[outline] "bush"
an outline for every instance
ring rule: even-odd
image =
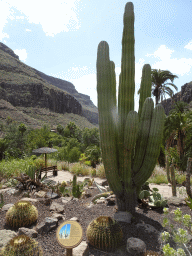
[[[71,149],[68,155],[68,161],[71,163],[78,162],[79,160],[79,158],[81,153],[79,149],[80,148],[75,147]]]
[[[89,175],[90,171],[91,171],[89,166],[88,168],[86,165],[78,163],[75,163],[75,165],[74,163],[70,169],[70,172],[74,174],[78,174],[76,175],[80,174],[85,175]]]
[[[99,163],[99,160],[101,156],[101,151],[99,147],[95,145],[93,146],[91,146],[87,147],[86,151],[85,152],[85,156],[88,158],[86,159],[91,161],[91,166],[94,168],[97,166],[95,165]]]

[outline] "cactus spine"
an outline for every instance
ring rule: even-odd
[[[27,201],[18,201],[11,207],[10,207],[6,214],[6,224],[14,228],[24,227],[32,225],[37,220],[38,216],[38,211],[36,207],[29,202]]]
[[[25,235],[20,235],[11,239],[2,249],[0,253],[1,256],[18,256],[16,255],[25,256],[43,256],[43,252],[42,248],[35,239],[32,238]]]
[[[92,221],[88,226],[86,233],[86,235],[90,244],[95,247],[102,250],[107,251],[113,251],[120,246],[121,246],[123,239],[123,233],[121,228],[117,221],[107,216],[100,216]]]
[[[116,196],[118,209],[121,211],[127,211],[134,213],[138,194],[141,187],[151,175],[156,164],[160,151],[160,146],[163,133],[164,123],[164,108],[159,104],[154,108],[154,104],[151,98],[151,68],[149,64],[144,65],[142,72],[142,77],[140,89],[139,112],[134,111],[135,76],[134,35],[134,10],[132,2],[128,2],[125,7],[124,18],[124,25],[122,43],[122,48],[121,71],[119,78],[118,107],[116,101],[116,91],[115,68],[115,63],[109,59],[109,47],[107,41],[101,41],[98,46],[97,57],[97,85],[98,101],[100,138],[101,142],[102,157],[105,169],[105,173],[110,187]]]

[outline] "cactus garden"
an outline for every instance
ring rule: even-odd
[[[180,172],[179,165],[176,160],[166,157],[166,164],[164,168],[160,168],[160,150],[163,146],[162,139],[164,135],[165,115],[164,110],[161,104],[154,105],[151,95],[152,82],[151,77],[151,67],[148,63],[143,66],[140,90],[139,108],[138,113],[134,110],[135,78],[135,45],[134,24],[135,18],[133,2],[129,2],[124,6],[121,67],[119,79],[118,97],[116,98],[117,87],[116,83],[115,64],[110,58],[110,45],[104,40],[98,43],[96,64],[99,119],[99,130],[87,130],[81,131],[74,123],[70,123],[65,129],[58,125],[58,134],[51,135],[45,127],[39,132],[40,136],[36,136],[33,132],[29,132],[26,141],[26,150],[22,159],[14,158],[7,150],[0,155],[5,157],[0,163],[0,231],[9,230],[17,232],[17,236],[11,237],[7,245],[2,245],[0,235],[0,255],[29,256],[36,255],[57,256],[66,254],[66,250],[57,243],[56,236],[56,230],[55,226],[45,233],[39,232],[37,236],[31,237],[19,233],[20,228],[29,228],[37,231],[46,218],[54,218],[58,220],[57,227],[64,221],[76,217],[83,230],[83,241],[87,241],[89,248],[89,256],[98,256],[102,255],[111,256],[126,255],[126,243],[128,238],[139,238],[145,242],[147,249],[146,255],[163,255],[162,250],[163,244],[157,234],[146,233],[146,230],[135,225],[143,223],[153,226],[159,233],[169,229],[163,229],[163,208],[167,207],[169,211],[167,218],[177,229],[183,226],[174,220],[172,213],[179,206],[183,214],[191,215],[192,201],[184,204],[183,199],[177,204],[164,198],[156,188],[150,189],[149,184],[154,183],[158,184],[171,183],[173,195],[176,196],[178,185],[182,185],[188,179],[188,187],[187,194],[190,195],[190,176]],[[74,176],[71,181],[63,181],[55,185],[50,182],[44,184],[45,177],[35,178],[36,173],[44,164],[43,156],[31,155],[34,145],[52,146],[57,148],[57,153],[53,153],[48,160],[48,164],[53,166],[57,162],[58,175],[62,172],[68,172]],[[111,190],[100,194],[98,188],[93,181],[97,177],[106,179]],[[121,220],[117,222],[114,218],[115,212],[132,213],[132,217],[130,223]],[[101,198],[108,198],[109,194],[115,196],[115,203],[109,206],[105,203],[97,204],[97,200]],[[79,175],[91,177],[83,182],[76,182]],[[170,244],[173,248],[178,248],[176,242],[171,239]],[[83,197],[86,188],[90,192],[89,196]],[[35,140],[43,138],[44,133],[47,137],[35,144]],[[187,246],[192,246],[192,239]],[[43,144],[47,140],[49,144]]]

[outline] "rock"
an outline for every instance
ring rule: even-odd
[[[131,255],[138,256],[142,256],[144,252],[145,254],[146,250],[146,246],[145,243],[141,240],[137,238],[132,237],[128,239],[127,242],[127,252],[131,254]]]
[[[64,211],[64,206],[59,204],[55,202],[52,202],[51,206],[50,207],[50,211],[54,211],[59,213],[63,213]]]
[[[23,235],[24,234],[32,238],[36,238],[38,233],[38,232],[33,229],[25,228],[26,227],[22,227],[18,229],[18,235]]]
[[[50,198],[39,198],[38,201],[39,202],[45,205],[50,205],[52,201]]]
[[[33,194],[37,197],[40,197],[41,198],[46,196],[46,192],[41,190],[41,191],[36,192]]]
[[[60,197],[57,195],[59,194],[57,194],[53,192],[54,193],[48,192],[46,193],[46,197],[53,199],[56,198]]]
[[[187,83],[182,86],[181,87],[181,91],[173,95],[173,99],[176,101],[174,102],[181,101],[185,102],[189,104],[192,100],[192,82],[188,83]],[[158,102],[164,107],[165,113],[168,117],[170,110],[172,110],[173,109],[174,103],[171,98],[167,98],[169,99],[166,99],[161,102]]]
[[[13,237],[17,236],[17,233],[15,231],[9,230],[0,230],[0,249],[12,239]]]
[[[31,227],[33,228],[19,228],[17,233],[10,230],[0,230],[0,248],[7,243],[8,243],[11,238],[19,234],[25,234],[32,237],[37,237],[39,233],[43,234],[57,228],[58,224],[58,220],[62,219],[65,220],[64,205],[71,201],[71,200],[78,201],[78,198],[70,197],[61,197],[62,204],[54,202],[54,199],[46,198],[46,193],[36,193],[36,199],[28,198],[23,198],[20,200],[28,200],[34,204],[38,202],[44,203],[49,202],[50,206],[51,217],[45,217],[45,220],[36,226]],[[144,252],[146,252],[146,244],[140,239],[133,237],[127,238],[126,248],[125,250],[134,256],[139,255],[143,255]],[[98,197],[94,205],[92,201],[86,208],[97,207],[97,204],[104,204],[110,207],[110,205],[115,205],[116,195],[108,193],[106,197],[102,196],[102,192]],[[89,252],[89,248],[86,241],[82,241],[77,247],[73,249],[73,256],[87,256]],[[118,222],[124,222],[131,223],[131,219],[132,215],[127,212],[123,212],[115,210],[114,219]],[[143,223],[136,224],[136,228],[142,228],[144,233],[146,233],[146,236],[150,234],[155,235],[160,235],[159,231],[157,230],[151,225]],[[84,188],[85,190],[82,194],[82,198],[91,197],[91,191],[94,187],[90,186],[89,188]],[[178,204],[181,203],[185,203],[182,198],[174,198],[176,197],[170,199],[170,202]],[[2,207],[1,211],[7,211],[14,204],[7,204]],[[101,186],[108,185],[106,179],[104,182],[99,184]],[[80,221],[75,216],[69,220]],[[124,255],[120,249],[117,249],[119,255]],[[12,194],[14,190],[10,188],[5,192],[9,193],[9,190],[12,190]],[[192,241],[192,235],[188,238]],[[18,191],[14,189],[15,193]]]
[[[45,217],[45,221],[36,226],[35,229],[38,233],[47,233],[51,230],[57,227],[58,223],[58,219],[57,218]]]
[[[4,205],[1,209],[1,211],[8,211],[10,207],[11,207],[15,204],[8,204]]]
[[[0,57],[6,60],[0,65],[0,69],[4,74],[4,76],[0,78],[0,101],[4,107],[2,110],[2,118],[6,113],[5,107],[9,102],[14,107],[24,107],[26,110],[28,107],[32,108],[34,113],[36,108],[45,108],[50,110],[50,117],[52,112],[61,113],[61,114],[70,113],[76,114],[83,117],[93,124],[98,124],[98,110],[91,100],[89,96],[78,92],[72,83],[64,80],[47,75],[31,67],[24,64],[23,62],[19,61],[19,57],[14,52],[14,51],[1,42],[0,45]],[[28,113],[24,111],[19,111],[19,115],[26,113],[23,117],[25,122],[28,117]],[[18,114],[13,116],[18,119],[14,121],[19,121]],[[20,79],[21,75],[23,79]]]
[[[4,44],[2,43],[0,43],[0,49],[2,50],[11,56],[19,60],[19,56],[15,54],[13,50]]]

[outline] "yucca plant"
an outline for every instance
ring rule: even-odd
[[[114,62],[109,59],[109,44],[105,41],[101,41],[98,46],[97,57],[97,86],[98,100],[99,126],[102,156],[106,177],[110,187],[116,196],[118,209],[121,211],[128,211],[134,214],[138,195],[141,187],[148,179],[151,175],[155,167],[160,151],[160,147],[163,134],[165,113],[163,107],[159,103],[154,109],[154,103],[151,98],[151,68],[149,64],[144,65],[142,72],[142,77],[140,91],[139,109],[138,114],[134,109],[135,78],[134,33],[134,7],[132,2],[128,2],[125,7],[124,18],[124,25],[122,43],[122,48],[121,71],[119,78],[118,107],[116,100],[116,85],[115,66]]]

